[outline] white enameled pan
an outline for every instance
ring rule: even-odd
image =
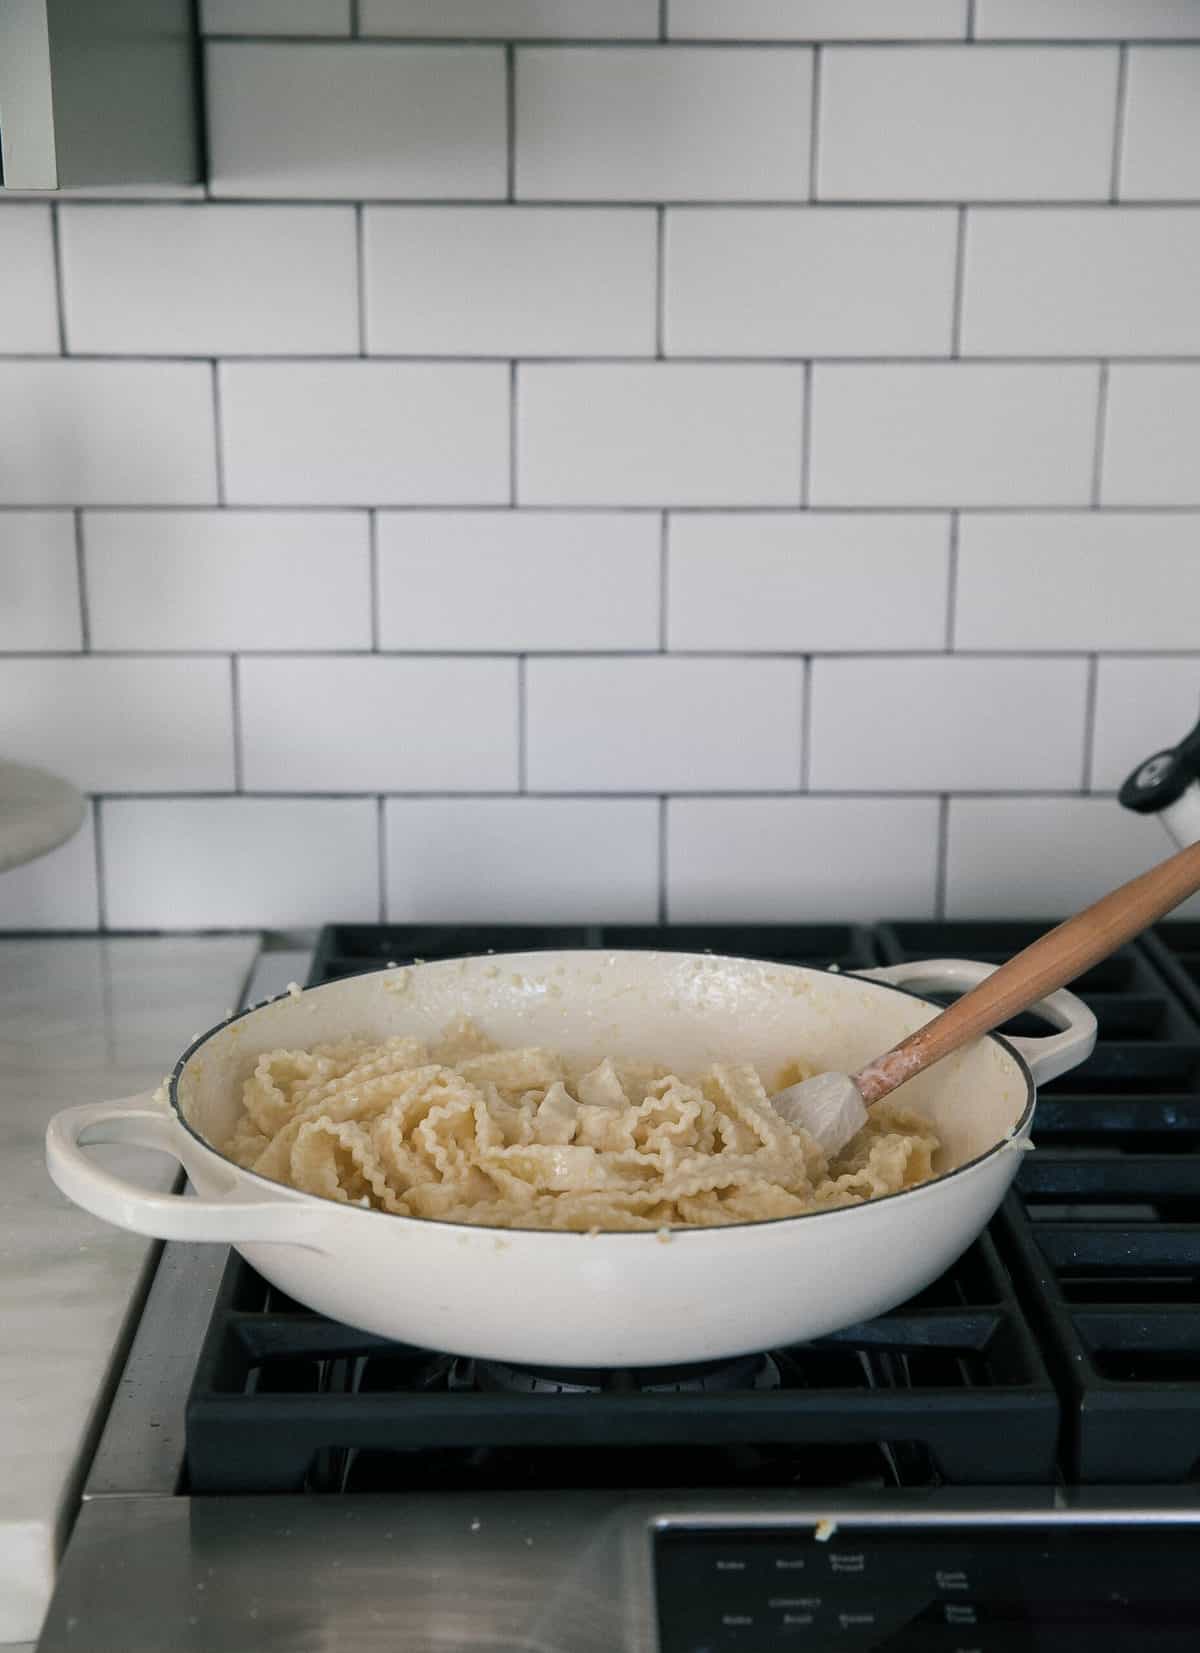
[[[502,1046],[546,1044],[579,1059],[663,1062],[686,1074],[718,1061],[754,1061],[767,1077],[793,1059],[850,1073],[938,1013],[913,991],[964,990],[988,975],[990,966],[962,961],[909,963],[853,976],[750,960],[673,953],[566,951],[466,958],[380,972],[280,998],[218,1026],[196,1041],[178,1062],[164,1104],[149,1096],[67,1109],[52,1120],[47,1133],[47,1164],[58,1187],[85,1209],[126,1229],[163,1238],[232,1243],[270,1283],[334,1319],[407,1343],[483,1357],[543,1365],[639,1366],[708,1360],[810,1339],[885,1311],[922,1289],[957,1258],[986,1225],[1011,1183],[1030,1130],[1038,1085],[1083,1061],[1095,1045],[1096,1019],[1073,993],[1058,991],[1036,1008],[1060,1032],[1038,1039],[983,1038],[908,1084],[900,1097],[934,1123],[942,1141],[935,1181],[861,1206],[731,1227],[603,1234],[485,1228],[390,1215],[301,1193],[242,1169],[219,1152],[240,1110],[240,1087],[260,1052],[352,1037],[431,1036],[465,1012]],[[151,1194],[101,1167],[84,1150],[88,1142],[134,1143],[174,1154],[188,1173],[196,1195]]]

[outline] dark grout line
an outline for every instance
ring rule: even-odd
[[[813,51],[810,122],[810,145],[808,191],[810,202],[819,201],[819,141],[820,137],[822,48],[818,44]]]
[[[965,38],[969,42],[976,41],[977,13],[977,0],[967,0],[967,8]]]
[[[90,602],[82,509],[77,509],[73,512],[77,586],[81,635],[81,650],[84,655],[92,653],[91,633]]]
[[[958,207],[957,212],[955,257],[950,354],[952,359],[961,359],[964,306],[967,221],[967,211],[965,207]]]
[[[1110,368],[1108,362],[1101,362],[1098,389],[1092,482],[1090,498],[1092,509],[1101,509],[1101,500],[1107,429],[1110,382]]]
[[[376,799],[377,809],[377,862],[378,892],[378,916],[381,923],[387,921],[388,866],[386,824],[386,800],[384,795],[378,795]]]
[[[50,226],[52,257],[55,281],[55,302],[59,352],[64,357],[69,354],[66,339],[65,302],[65,279],[62,255],[60,219],[58,204],[53,204],[50,211]]]
[[[211,361],[213,418],[214,424],[214,462],[216,489],[216,506],[224,506],[227,502],[225,474],[223,428],[220,385],[219,363],[214,357]]]
[[[942,794],[938,801],[938,830],[936,858],[934,904],[936,918],[944,919],[946,915],[946,903],[948,872],[949,832],[949,817],[950,795]]]
[[[665,42],[669,35],[669,0],[659,0],[658,37],[660,42]]]
[[[282,500],[268,503],[230,502],[219,514],[315,515],[328,514],[359,515],[373,511],[399,516],[414,513],[485,515],[511,508],[505,499],[482,504],[477,501],[364,502],[314,502]],[[1059,517],[1088,514],[1095,508],[1087,500],[1070,504],[1023,503],[963,506],[950,503],[864,503],[824,502],[803,513],[814,516],[947,516],[956,509],[964,515],[986,517],[1012,515]],[[573,502],[539,503],[522,501],[520,509],[528,514],[651,516],[666,510],[674,515],[772,517],[801,514],[801,507],[794,503],[717,505],[679,502],[644,504]],[[165,501],[154,503],[43,502],[38,500],[0,502],[0,522],[6,512],[61,514],[79,508],[90,514],[169,515],[217,514],[216,501],[200,504]],[[1200,516],[1200,500],[1195,504],[1171,504],[1107,502],[1102,508],[1105,515],[1117,517]]]
[[[1119,201],[1128,91],[1128,45],[1122,44],[1118,60],[1118,71],[1115,101],[1115,112],[1109,199],[1114,205]]]
[[[361,26],[360,9],[360,0],[348,0],[349,20],[349,35],[351,39],[359,38]],[[343,37],[317,37],[336,40]]]
[[[667,922],[669,905],[668,887],[669,828],[667,795],[658,796],[658,923]]]
[[[1093,654],[1089,659],[1085,706],[1084,729],[1084,746],[1081,789],[1084,794],[1091,794],[1094,771],[1094,756],[1098,686],[1099,655]]]
[[[209,197],[100,196],[62,200],[32,191],[18,206],[33,204],[63,205],[73,212],[91,209],[200,209],[215,206],[237,210],[290,209],[341,210],[357,204],[402,209],[448,211],[493,208],[506,203],[503,191],[488,195],[375,195],[360,192],[332,195],[277,193],[272,195],[220,194]],[[1024,210],[1034,212],[1101,210],[1112,205],[1108,192],[1084,196],[1040,197],[1019,196],[985,200],[943,196],[820,197],[816,204],[829,213],[864,210],[891,212],[966,206],[977,212]],[[532,209],[550,210],[565,207],[575,210],[649,209],[660,203],[680,210],[801,211],[812,204],[806,195],[764,196],[664,197],[660,195],[622,196],[604,194],[591,196],[522,196],[521,204]],[[1122,198],[1119,204],[1130,212],[1200,207],[1200,195],[1141,196]],[[0,198],[0,214],[11,204]]]
[[[240,795],[244,789],[244,767],[241,688],[238,655],[230,655],[231,688],[232,736],[234,779],[234,791]]]
[[[511,203],[516,199],[516,125],[517,113],[516,90],[516,58],[515,49],[511,43],[505,47],[506,150],[506,200]]]
[[[102,933],[108,929],[108,910],[106,864],[102,825],[102,798],[96,794],[92,802],[94,843],[95,870],[97,889],[97,910],[98,928]]]
[[[956,631],[956,612],[959,577],[959,546],[961,513],[956,511],[951,513],[948,555],[947,604],[945,639],[946,652],[954,652]]]

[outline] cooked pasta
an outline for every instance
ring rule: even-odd
[[[887,1102],[875,1105],[869,1124],[830,1162],[807,1131],[794,1129],[775,1112],[759,1072],[750,1064],[715,1064],[704,1074],[684,1078],[663,1067],[633,1066],[612,1059],[578,1070],[551,1048],[498,1049],[465,1018],[450,1026],[432,1046],[403,1036],[264,1053],[243,1085],[243,1112],[224,1151],[240,1165],[308,1193],[397,1214],[487,1226],[588,1231],[710,1226],[785,1217],[866,1201],[928,1180],[938,1142],[926,1120]],[[782,1084],[806,1076],[803,1066],[789,1063]]]

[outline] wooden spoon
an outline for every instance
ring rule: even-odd
[[[969,1041],[985,1034],[1056,989],[1066,985],[1200,889],[1200,846],[1198,842],[1130,881],[1038,939],[932,1020],[852,1076],[829,1071],[787,1088],[772,1099],[774,1106],[791,1125],[807,1129],[829,1155],[838,1152],[867,1121],[867,1108]]]

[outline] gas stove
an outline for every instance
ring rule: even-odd
[[[1076,985],[1101,1025],[1095,1054],[1039,1100],[1033,1153],[993,1225],[944,1277],[900,1309],[817,1342],[702,1366],[621,1371],[521,1368],[402,1346],[336,1324],[279,1295],[233,1252],[165,1245],[94,1459],[39,1649],[111,1650],[487,1650],[491,1653],[774,1653],[774,1649],[1171,1650],[1200,1646],[1200,926],[1171,924],[1105,962]],[[308,984],[417,959],[551,947],[704,949],[850,970],[917,957],[1007,958],[1048,926],[1030,923],[886,923],[875,926],[330,926],[320,934]]]

